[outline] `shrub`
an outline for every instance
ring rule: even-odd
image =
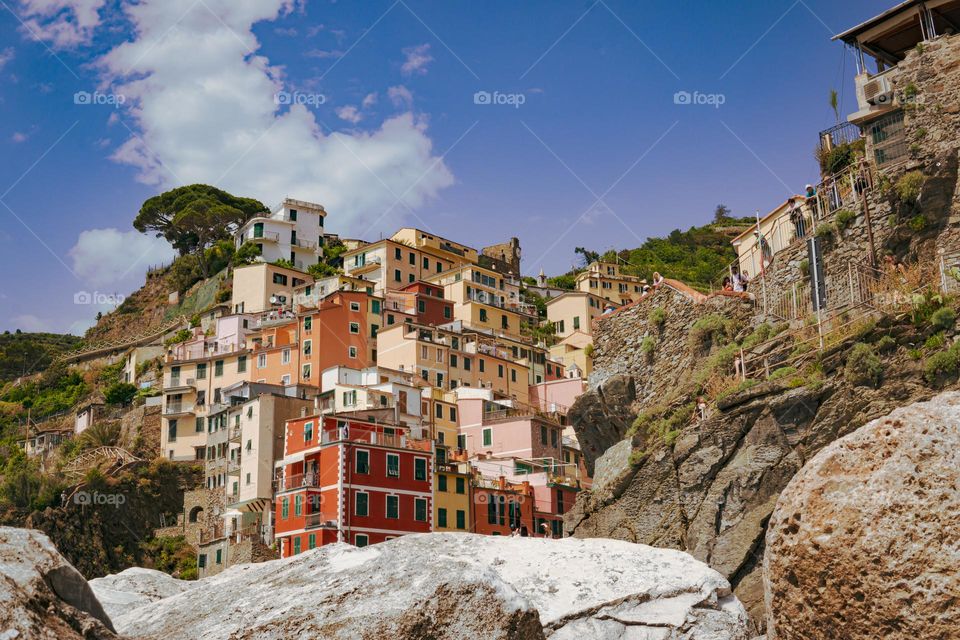
[[[924,377],[929,383],[933,384],[940,378],[946,376],[952,376],[956,374],[960,363],[960,347],[955,343],[951,348],[937,353],[928,358],[924,364]]]
[[[908,225],[911,230],[915,232],[919,232],[923,230],[927,226],[927,222],[926,217],[921,214],[917,214],[908,221]]]
[[[689,335],[689,342],[692,349],[706,348],[714,344],[719,344],[732,333],[732,327],[729,321],[723,316],[716,313],[712,313],[698,319],[691,327]]]
[[[192,332],[188,329],[181,329],[176,333],[165,341],[165,346],[169,347],[175,344],[183,343],[192,337]]]
[[[652,359],[656,346],[656,342],[652,336],[647,336],[643,338],[640,347],[640,351],[648,360]]]
[[[848,228],[852,222],[856,219],[857,215],[856,213],[848,209],[842,209],[837,212],[835,218],[837,227],[841,232]]]
[[[876,348],[879,353],[890,353],[896,350],[898,345],[895,339],[891,336],[885,334],[877,343]]]
[[[895,190],[900,200],[905,203],[911,205],[916,203],[919,199],[923,185],[925,181],[925,177],[922,172],[915,170],[903,174],[895,183]]]
[[[810,272],[810,267],[808,259],[803,259],[799,264],[799,268],[801,275],[805,278],[809,276]]]
[[[855,385],[868,384],[875,386],[879,385],[883,375],[883,365],[870,346],[861,342],[855,344],[847,358],[845,373],[846,378]]]
[[[793,375],[797,373],[797,368],[790,366],[785,366],[774,370],[770,375],[769,380],[775,380],[787,377]]]
[[[935,350],[939,349],[943,347],[945,343],[945,339],[943,333],[936,333],[927,339],[924,344],[924,348],[931,350]]]
[[[666,318],[666,314],[665,310],[661,307],[656,307],[649,313],[649,321],[655,325],[659,328],[662,328],[665,323]]]
[[[584,353],[587,358],[592,358],[594,354],[595,350],[593,343],[588,343],[584,348]]]
[[[942,330],[950,330],[954,328],[956,321],[956,312],[950,307],[943,307],[933,312],[930,318],[930,323],[935,329]]]
[[[108,387],[104,394],[105,399],[108,404],[119,405],[125,405],[129,403],[137,392],[137,388],[134,384],[123,382],[117,382]]]
[[[834,238],[836,227],[833,223],[822,223],[815,228],[815,236],[825,243],[831,242]]]

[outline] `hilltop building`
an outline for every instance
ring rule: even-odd
[[[271,263],[281,260],[287,260],[297,269],[304,271],[310,266],[322,260],[324,241],[324,221],[326,213],[322,205],[290,198],[286,198],[268,215],[257,216],[247,221],[235,234],[235,241],[237,248],[246,242],[254,243],[260,250],[260,261]]]

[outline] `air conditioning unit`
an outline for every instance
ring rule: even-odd
[[[893,87],[888,78],[884,77],[880,77],[869,81],[863,85],[863,89],[864,97],[869,104],[876,106],[883,106],[892,104],[894,97],[894,92]]]

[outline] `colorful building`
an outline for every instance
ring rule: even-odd
[[[313,282],[313,277],[303,271],[261,262],[235,267],[232,276],[231,303],[234,314],[253,314],[292,309],[295,290]]]
[[[534,306],[520,300],[520,282],[491,270],[467,264],[433,276],[428,281],[444,288],[444,297],[454,303],[454,317],[469,328],[486,331],[496,335],[505,335],[520,338],[523,323],[532,324],[537,323],[537,312]]]
[[[410,284],[399,290],[388,290],[385,294],[385,303],[383,309],[383,326],[391,326],[395,324],[410,321],[418,324],[433,325],[439,325],[451,322],[454,317],[454,302],[444,299],[444,287],[424,282],[418,281]]]
[[[623,273],[619,264],[602,262],[592,262],[585,271],[576,276],[576,288],[581,292],[593,294],[616,306],[628,304],[640,298],[646,281],[636,276],[628,275]]]
[[[234,236],[237,249],[246,242],[254,243],[260,250],[260,260],[267,264],[281,260],[287,260],[299,270],[304,270],[322,260],[324,240],[324,221],[326,214],[323,205],[287,198],[270,213],[255,216],[244,223]]]
[[[361,547],[408,533],[423,533],[431,531],[433,514],[434,454],[432,441],[410,439],[403,429],[352,419],[315,415],[288,421],[286,426],[284,456],[276,465],[281,472],[276,485],[275,511],[276,535],[283,558],[333,542],[347,542]]]
[[[465,531],[473,531],[472,513],[474,496],[472,485],[473,473],[469,464],[463,460],[449,459],[445,462],[437,462],[435,471],[433,531],[448,532]]]

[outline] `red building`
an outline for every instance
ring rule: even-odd
[[[473,483],[474,504],[472,510],[473,515],[472,532],[485,535],[511,535],[513,530],[525,526],[530,536],[535,536],[534,506],[535,500],[533,489],[527,482],[516,484],[506,482],[504,478],[493,479],[476,476]]]
[[[275,534],[284,558],[312,548],[335,542],[348,542],[362,547],[404,534],[430,532],[432,524],[433,445],[431,441],[409,439],[404,429],[334,416],[311,416],[287,421],[285,433],[284,458],[279,462],[282,472],[276,483],[275,510]]]
[[[453,321],[454,302],[444,299],[444,287],[421,281],[415,281],[397,291],[387,291],[383,314],[383,326],[389,326],[407,321],[432,326],[445,324]]]
[[[537,535],[541,536],[549,532],[550,537],[559,538],[563,537],[563,516],[574,504],[579,488],[551,481],[544,485],[533,487],[534,496],[533,515]]]

